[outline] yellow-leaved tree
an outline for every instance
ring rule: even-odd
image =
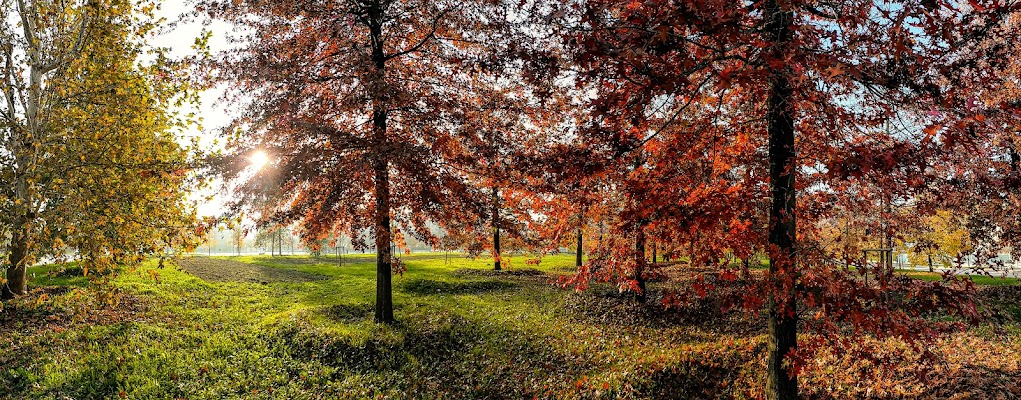
[[[958,257],[971,251],[972,245],[965,218],[948,210],[937,210],[935,214],[925,218],[925,223],[914,236],[915,243],[909,257],[912,264],[928,266],[931,271],[936,266],[951,267]]]
[[[175,133],[187,122],[168,111],[173,105],[191,98],[184,94],[187,87],[172,78],[176,67],[156,50],[150,50],[152,61],[139,60],[147,51],[145,40],[154,28],[153,3],[103,0],[0,0],[0,55],[3,65],[0,152],[4,192],[0,198],[0,224],[5,232],[3,298],[27,294],[26,268],[39,260],[79,258],[85,271],[96,271],[117,262],[132,262],[152,254],[163,254],[167,249],[192,243],[196,217],[185,188],[193,184],[192,161],[189,150],[178,143]]]

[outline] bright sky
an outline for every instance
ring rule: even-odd
[[[170,48],[170,57],[178,58],[187,56],[193,53],[192,45],[202,32],[202,24],[195,22],[185,24],[178,22],[183,14],[192,11],[192,7],[182,0],[165,0],[160,9],[158,16],[165,18],[168,25],[176,23],[172,29],[167,28],[152,41],[153,46]],[[182,140],[190,142],[191,138],[198,137],[203,149],[222,148],[223,143],[217,141],[215,131],[229,123],[232,112],[226,106],[217,101],[223,93],[223,89],[214,89],[201,93],[201,104],[197,107],[189,107],[178,111],[184,114],[194,112],[202,121],[201,129],[193,128],[183,133]],[[195,193],[194,198],[199,201],[198,212],[200,216],[210,216],[219,214],[226,199],[222,194],[212,193],[220,191],[220,182],[214,182],[212,190]],[[230,31],[227,25],[213,23],[205,28],[213,32],[209,44],[213,52],[227,48],[226,34]],[[212,201],[199,200],[210,195],[216,194]]]

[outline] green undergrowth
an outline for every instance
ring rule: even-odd
[[[573,271],[573,255],[548,256],[537,265],[525,264],[526,257],[514,257],[507,272],[489,272],[491,260],[433,253],[403,256],[408,272],[394,277],[395,326],[372,323],[375,269],[372,257],[351,255],[340,268],[335,258],[277,257],[237,257],[242,262],[324,276],[328,279],[302,282],[208,283],[172,266],[158,270],[153,262],[119,274],[111,285],[119,295],[117,305],[105,304],[83,280],[50,272],[58,267],[38,268],[32,287],[72,287],[78,290],[54,291],[47,300],[13,304],[5,310],[7,322],[18,326],[0,336],[0,384],[3,398],[85,399],[100,398],[176,398],[199,399],[241,398],[322,399],[349,398],[647,398],[666,393],[697,395],[711,389],[717,392],[733,381],[756,376],[746,368],[748,349],[762,345],[756,335],[696,335],[697,327],[679,326],[666,329],[605,322],[571,310],[580,295],[551,285],[558,275]]]
[[[634,305],[613,287],[597,285],[583,294],[552,285],[559,275],[573,271],[574,255],[547,256],[537,265],[526,264],[527,256],[512,257],[507,272],[491,272],[492,259],[470,259],[454,253],[405,254],[406,273],[393,277],[396,325],[379,325],[372,322],[375,287],[375,259],[368,255],[346,256],[342,267],[334,257],[234,257],[230,260],[317,276],[313,279],[252,282],[207,282],[173,265],[160,269],[152,262],[119,271],[109,286],[97,287],[75,273],[75,266],[32,268],[36,296],[9,304],[0,317],[0,399],[118,399],[212,399],[235,398],[267,399],[410,398],[434,399],[609,398],[745,398],[761,396],[765,350],[762,321],[731,316],[695,322],[669,318]]]

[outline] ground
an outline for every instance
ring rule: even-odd
[[[548,256],[537,265],[526,264],[526,257],[511,257],[508,272],[489,271],[491,260],[440,254],[405,255],[407,272],[394,278],[396,326],[382,326],[371,323],[375,259],[367,254],[345,258],[341,267],[336,258],[281,257],[187,258],[160,268],[155,261],[118,272],[106,285],[88,284],[80,269],[57,266],[32,268],[34,294],[30,299],[6,304],[0,320],[0,398],[84,399],[103,398],[184,398],[188,399],[481,398],[755,398],[761,396],[765,350],[762,319],[754,315],[717,315],[710,303],[679,311],[637,306],[613,287],[598,286],[581,293],[552,286],[557,276],[572,272],[573,256]],[[982,295],[1002,308],[1007,322],[980,325],[937,343],[944,362],[922,381],[909,369],[876,369],[836,355],[821,355],[802,377],[805,395],[821,398],[871,397],[884,398],[1021,398],[1021,328],[1010,319],[1019,316],[1019,286],[984,286]],[[896,351],[896,342],[879,347]]]

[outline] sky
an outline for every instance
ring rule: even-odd
[[[191,1],[177,0],[164,0],[156,16],[166,19],[165,27],[150,42],[155,47],[164,47],[170,49],[170,56],[176,58],[185,57],[194,53],[192,46],[197,38],[202,34],[203,26],[198,22],[184,23],[180,20],[183,14],[190,12],[193,8],[187,5]],[[202,127],[192,127],[181,134],[181,141],[189,143],[195,137],[199,138],[200,146],[205,150],[222,148],[223,142],[217,140],[216,131],[229,123],[233,113],[229,106],[218,101],[225,91],[221,88],[204,91],[200,96],[200,104],[196,107],[188,107],[176,110],[183,114],[194,112],[202,122]],[[198,215],[203,216],[213,216],[219,214],[226,200],[225,195],[219,192],[222,182],[213,182],[211,189],[194,192],[193,197],[198,203]],[[205,27],[213,33],[209,43],[212,51],[224,50],[228,47],[226,37],[230,30],[227,25],[215,23]],[[215,196],[209,201],[203,200],[210,195]]]

